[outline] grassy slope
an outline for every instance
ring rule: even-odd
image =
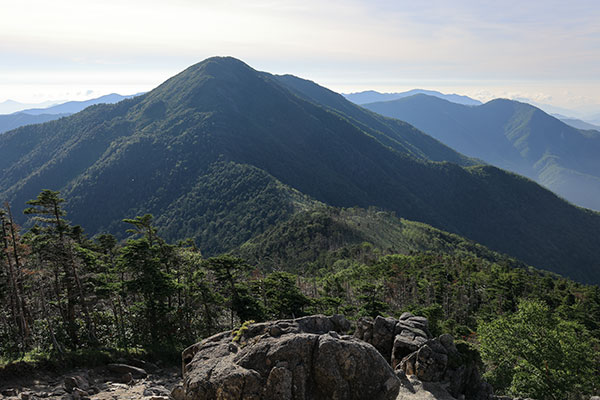
[[[493,251],[483,246],[454,234],[442,231],[425,224],[398,218],[392,213],[374,209],[348,208],[342,209],[323,206],[318,206],[296,214],[291,218],[269,229],[245,243],[232,252],[266,269],[281,269],[300,272],[316,268],[330,269],[337,260],[344,259],[359,259],[361,254],[367,252],[379,255],[390,254],[408,254],[420,252],[427,252],[452,255],[467,254],[481,258],[491,262],[501,262],[516,267],[525,267],[522,262]]]

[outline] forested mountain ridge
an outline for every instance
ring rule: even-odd
[[[296,94],[305,99],[325,107],[331,111],[338,113],[345,118],[349,118],[356,125],[379,140],[384,144],[397,150],[421,158],[433,161],[446,161],[455,163],[462,166],[471,166],[482,162],[468,158],[443,144],[430,136],[425,134],[411,125],[403,121],[384,117],[348,101],[341,95],[319,85],[311,81],[299,78],[292,75],[281,75],[274,78]]]
[[[4,115],[0,115],[0,134],[5,132],[22,126],[46,122],[61,118],[83,110],[89,106],[99,104],[113,104],[125,99],[134,97],[137,95],[122,96],[115,93],[88,100],[82,101],[71,101],[54,105],[46,108],[35,108],[27,109]]]
[[[280,78],[256,71],[233,58],[212,58],[190,67],[147,94],[112,105],[93,106],[73,116],[41,125],[20,128],[0,136],[0,196],[13,204],[15,212],[44,188],[59,189],[68,200],[69,217],[93,234],[105,231],[123,233],[122,219],[146,213],[157,215],[158,228],[172,241],[192,236],[205,254],[215,254],[232,248],[316,201],[343,207],[372,205],[395,212],[401,217],[428,223],[438,228],[457,233],[536,266],[588,282],[599,282],[600,215],[572,206],[531,181],[490,166],[463,166],[454,163],[429,161],[449,159],[467,165],[474,163],[406,124],[369,113],[319,86],[296,78]],[[245,192],[265,195],[256,202]],[[236,216],[225,216],[224,210],[236,209]]]
[[[297,213],[292,217],[269,228],[264,232],[252,238],[231,253],[267,270],[285,270],[289,272],[300,273],[333,270],[339,261],[352,262],[361,261],[367,263],[384,255],[428,253],[440,255],[462,256],[467,255],[514,268],[527,268],[526,264],[518,260],[490,250],[482,245],[467,240],[457,235],[442,231],[425,224],[398,218],[392,213],[373,208],[369,209],[351,208],[342,209],[318,205]]]
[[[234,59],[213,59],[192,67],[148,94],[113,106],[105,105],[92,107],[71,118],[48,125],[24,128],[8,134],[2,140],[6,142],[6,156],[0,163],[4,173],[0,183],[2,190],[16,182],[12,189],[16,194],[13,203],[20,204],[42,187],[60,188],[70,199],[71,216],[94,232],[107,230],[117,233],[126,209],[132,214],[148,211],[161,215],[170,214],[163,207],[177,201],[198,210],[193,202],[180,202],[182,195],[189,196],[196,185],[189,178],[200,181],[216,170],[215,163],[234,159],[240,164],[257,157],[259,162],[273,162],[272,170],[295,172],[284,164],[295,157],[297,143],[304,146],[304,156],[311,156],[312,149],[308,144],[288,142],[273,152],[288,157],[280,160],[269,160],[269,144],[277,145],[277,133],[262,108],[273,111],[290,105],[302,125],[307,121],[314,145],[321,127],[311,116],[304,118],[296,102],[304,103],[273,81]],[[354,136],[369,141],[357,128],[327,113],[322,108],[306,105],[340,127],[354,131]],[[94,203],[109,200],[118,207],[106,207],[103,214],[90,215],[86,206],[79,208],[78,203],[85,201]],[[421,133],[416,133],[457,159],[467,159]],[[401,150],[426,158],[425,152],[410,143]],[[254,137],[238,137],[238,133],[254,126]],[[203,241],[202,248],[210,254],[224,250],[223,246],[213,249]],[[325,177],[331,181],[331,187],[321,189],[334,194],[337,183],[333,177]],[[280,122],[285,130],[290,130],[287,119]],[[177,213],[181,215],[192,214],[181,208]],[[257,225],[265,225],[273,221],[263,220]],[[144,202],[160,205],[149,208]],[[322,162],[317,159],[306,164],[317,164]],[[343,182],[337,192],[344,193]],[[206,225],[192,229],[203,231]],[[190,235],[199,240],[197,231]],[[312,178],[305,176],[307,186]],[[219,193],[219,200],[228,200]],[[273,92],[279,99],[271,100]],[[215,223],[202,217],[207,224]],[[267,126],[255,126],[265,121]],[[255,212],[250,206],[245,212]],[[114,192],[113,187],[120,187],[120,191]],[[226,133],[218,131],[226,126]],[[36,136],[36,140],[23,140]],[[259,104],[269,100],[269,105]],[[285,139],[299,140],[289,136]]]
[[[503,99],[496,99],[482,105],[473,107],[456,104],[434,97],[421,94],[388,102],[373,103],[364,105],[368,109],[390,117],[402,119],[412,124],[453,148],[467,155],[481,159],[498,167],[510,170],[531,178],[573,203],[600,211],[600,132],[589,130],[579,130],[529,104]]]

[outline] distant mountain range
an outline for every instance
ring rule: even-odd
[[[560,119],[569,119],[580,120],[586,123],[600,126],[600,113],[597,112],[600,110],[600,104],[590,104],[582,107],[574,108],[567,108],[558,106],[551,104],[539,102],[525,97],[519,97],[512,99],[517,101],[527,103],[533,105],[550,114]]]
[[[444,94],[438,91],[418,89],[414,89],[409,91],[397,93],[382,93],[372,90],[346,94],[342,94],[345,98],[356,104],[363,105],[371,103],[390,101],[412,96],[418,94],[423,94],[443,99],[454,103],[472,106],[482,105],[481,101],[463,95],[453,94]],[[569,125],[579,129],[589,129],[600,130],[600,114],[591,114],[564,108],[548,104],[539,103],[527,98],[517,98],[513,100],[533,105],[558,118]]]
[[[587,282],[600,283],[600,214],[573,206],[530,180],[464,156],[407,123],[373,113],[312,82],[288,75],[276,76],[255,70],[237,59],[217,57],[194,65],[145,94],[113,104],[99,104],[59,120],[21,127],[0,136],[0,199],[10,201],[16,216],[42,188],[58,189],[67,200],[68,218],[93,234],[105,232],[120,234],[125,230],[121,219],[152,212],[161,234],[170,241],[192,237],[205,256],[228,251],[321,202],[335,207],[375,207],[455,233],[536,266]]]
[[[418,89],[414,89],[409,91],[397,93],[381,93],[372,90],[354,93],[343,94],[344,97],[353,103],[361,105],[376,102],[389,101],[411,96],[417,94],[424,94],[444,99],[454,103],[473,106],[483,104],[478,100],[473,99],[467,96],[455,94],[444,94],[437,91]]]
[[[0,102],[0,115],[13,113],[27,109],[34,108],[43,108],[52,106],[63,102],[65,101],[47,101],[39,103],[23,103],[12,100],[11,99]]]
[[[563,122],[569,125],[578,129],[587,130],[595,130],[600,131],[600,125],[596,125],[574,118],[569,118],[564,116],[556,115],[552,115],[555,117],[559,119]]]
[[[600,126],[600,114],[594,114],[589,117],[589,121],[588,122],[598,126]]]
[[[42,123],[58,119],[64,116],[72,115],[68,113],[62,114],[47,114],[33,115],[27,114],[23,112],[18,112],[12,114],[0,115],[0,134],[13,129],[26,125]]]
[[[480,106],[471,107],[453,103],[434,97],[421,94],[393,101],[367,104],[366,108],[387,116],[405,120],[453,148],[469,156],[478,158],[496,166],[516,172],[535,180],[573,203],[600,211],[600,131],[579,130],[562,122],[531,105],[504,99],[497,99]]]
[[[124,96],[115,93],[84,101],[71,101],[42,108],[31,108],[12,113],[13,114],[0,115],[0,134],[5,132],[25,125],[41,123],[51,121],[80,111],[92,105],[105,103],[110,104],[116,103],[122,100],[139,95],[139,94]],[[1,104],[6,104],[8,101]]]

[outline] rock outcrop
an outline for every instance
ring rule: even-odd
[[[392,369],[375,348],[363,341],[344,334],[351,326],[342,316],[328,317],[317,315],[291,320],[285,320],[251,325],[235,341],[236,332],[225,332],[209,338],[185,350],[183,354],[184,389],[188,400],[226,399],[331,400],[371,399],[391,400],[396,398],[401,382]]]
[[[359,400],[431,399],[450,400],[459,398],[470,400],[490,400],[491,387],[480,379],[477,359],[468,350],[458,348],[450,334],[434,338],[430,333],[427,319],[406,313],[398,319],[379,317],[375,319],[363,318],[358,321],[354,336],[345,335],[351,325],[341,316],[326,317],[321,315],[248,325],[239,330],[219,333],[183,351],[183,377],[182,398],[189,400],[269,399],[288,400]]]
[[[436,391],[443,390],[447,391],[449,395],[455,398],[463,397],[469,400],[488,400],[493,392],[491,386],[482,380],[479,371],[477,359],[473,351],[465,347],[460,352],[455,344],[452,336],[447,334],[434,338],[429,331],[428,320],[423,317],[413,315],[405,312],[398,320],[379,316],[374,320],[367,318],[359,319],[354,336],[371,344],[385,357],[393,368],[402,372],[406,375],[414,377],[411,386],[419,386],[426,382],[425,387],[437,387]],[[420,383],[415,383],[415,378]]]

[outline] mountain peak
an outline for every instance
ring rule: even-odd
[[[394,211],[405,218],[421,221],[465,236],[537,266],[543,266],[586,281],[600,282],[597,264],[600,239],[594,233],[600,231],[600,216],[574,207],[526,179],[489,167],[462,168],[450,161],[472,166],[473,162],[406,123],[381,116],[349,102],[311,82],[296,78],[275,76],[255,70],[233,57],[213,57],[189,68],[143,96],[111,105],[92,107],[76,115],[46,124],[34,125],[0,135],[0,197],[14,204],[15,215],[43,188],[59,190],[68,201],[69,218],[93,233],[122,232],[122,219],[148,213],[159,216],[156,226],[170,232],[169,241],[193,237],[205,253],[227,251],[314,200],[340,207],[371,206]],[[313,199],[305,201],[296,191]]]
[[[505,98],[498,98],[476,107],[460,106],[422,95],[416,95],[399,100],[367,104],[366,108],[387,116],[404,120],[423,130],[449,146],[467,155],[526,176],[545,186],[566,199],[584,207],[600,210],[599,196],[600,190],[600,171],[597,154],[600,148],[600,141],[596,135],[580,131],[567,125],[533,105]]]
[[[243,62],[233,57],[222,57],[218,56],[206,59],[189,67],[166,81],[155,89],[148,93],[144,103],[161,101],[169,109],[178,109],[182,107],[192,107],[196,108],[226,102],[231,102],[231,98],[244,91],[251,82],[259,79],[259,73]]]
[[[197,63],[189,67],[180,74],[179,75],[187,73],[196,73],[200,72],[205,73],[212,73],[217,74],[227,71],[231,72],[236,71],[250,70],[254,71],[251,67],[239,59],[229,56],[213,56]]]

